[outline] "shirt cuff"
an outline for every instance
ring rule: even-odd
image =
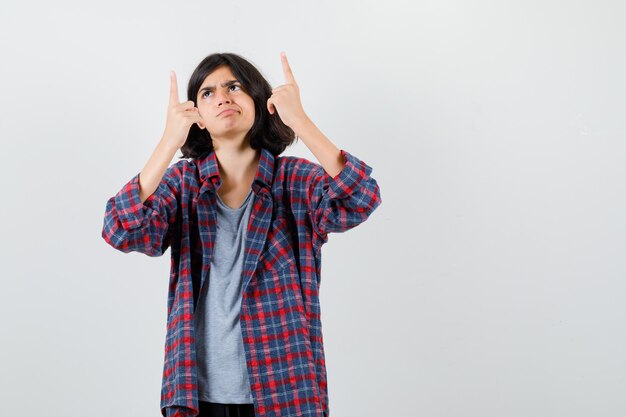
[[[122,226],[126,230],[131,230],[141,226],[145,217],[145,207],[140,198],[139,189],[139,177],[140,173],[138,173],[115,195],[115,206],[117,214]]]
[[[344,166],[338,174],[329,181],[328,196],[334,199],[341,199],[349,197],[358,187],[359,184],[371,174],[372,168],[364,162],[344,149],[340,149],[344,162]]]

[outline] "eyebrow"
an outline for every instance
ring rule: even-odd
[[[223,87],[227,87],[234,84],[240,82],[237,80],[230,80],[220,85]],[[216,88],[215,87],[211,85],[203,88],[199,91],[199,94],[205,91],[212,91]]]

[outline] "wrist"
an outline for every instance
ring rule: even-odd
[[[302,138],[302,136],[306,136],[306,132],[311,130],[314,125],[309,117],[305,114],[300,118],[299,119],[297,123],[295,123],[292,129],[296,135]]]
[[[159,150],[168,154],[172,154],[172,158],[175,155],[179,148],[174,144],[172,140],[168,140],[165,136],[163,136],[157,146]]]

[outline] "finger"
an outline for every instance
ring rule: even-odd
[[[202,117],[198,116],[196,119],[195,123],[202,129],[206,128],[205,127],[204,120],[203,121]]]
[[[185,115],[184,117],[192,123],[194,123],[198,124],[199,127],[204,128],[204,120],[199,115],[195,115],[191,114],[189,115]]]
[[[270,97],[267,102],[267,107],[270,114],[273,114],[274,112],[274,107]]]
[[[295,78],[291,69],[288,62],[285,52],[281,52],[281,60],[284,74],[286,82],[289,83],[296,83]]]
[[[174,70],[170,71],[170,105],[174,105],[179,103],[179,96],[176,76]]]
[[[185,101],[187,102],[180,103],[179,102],[178,107],[184,109],[184,110],[188,110],[194,108],[195,104],[193,101]]]

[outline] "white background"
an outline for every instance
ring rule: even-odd
[[[626,121],[626,8],[621,1],[342,1],[22,2],[4,0],[0,5],[0,136],[2,141],[1,342],[0,402],[3,416],[159,416],[170,251],[160,258],[117,252],[100,237],[106,201],[143,167],[164,130],[171,68],[177,72],[182,102],[190,74],[203,57],[214,52],[235,52],[251,60],[274,86],[284,83],[279,53],[285,50],[299,85],[304,109],[330,140],[371,165],[384,202],[365,223],[346,233],[332,235],[323,250],[321,296],[331,417],[427,416],[431,417],[626,416],[626,256]],[[302,141],[284,153],[315,160]]]

